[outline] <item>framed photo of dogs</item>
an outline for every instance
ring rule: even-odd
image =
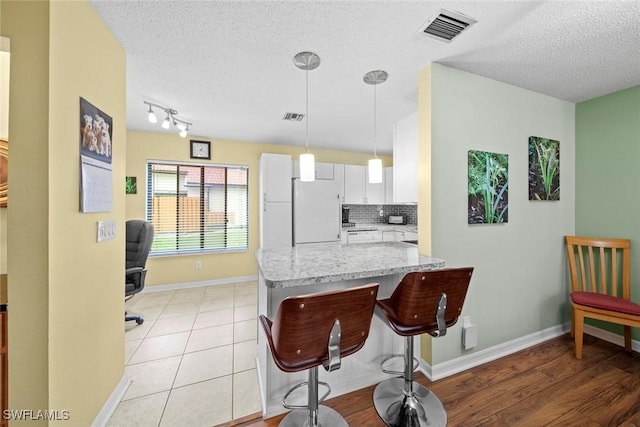
[[[80,161],[81,165],[80,188],[80,212],[110,212],[112,208],[112,132],[113,122],[112,118],[85,99],[80,96],[80,124],[79,128],[80,134]]]

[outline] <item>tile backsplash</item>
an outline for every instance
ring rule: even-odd
[[[388,215],[404,215],[407,224],[412,224],[417,225],[417,205],[359,205],[351,205],[347,204],[342,206],[350,207],[349,221],[358,224],[365,224],[388,223]],[[382,208],[383,216],[378,215]]]

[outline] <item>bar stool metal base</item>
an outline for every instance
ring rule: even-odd
[[[318,407],[317,427],[349,427],[346,421],[338,412],[331,408],[320,404]],[[309,415],[307,410],[293,410],[286,416],[282,420],[279,424],[279,427],[316,427],[309,425]]]
[[[412,382],[412,392],[408,396],[404,391],[405,380],[401,377],[386,380],[378,384],[373,394],[374,405],[378,414],[387,425],[395,427],[447,426],[447,414],[440,400],[427,388],[416,382]]]

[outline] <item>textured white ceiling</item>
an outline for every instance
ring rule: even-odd
[[[305,73],[293,65],[294,54],[307,50],[315,51],[322,60],[319,68],[309,72],[309,146],[370,152],[373,145],[373,89],[361,79],[370,70],[381,69],[389,73],[388,81],[377,87],[377,145],[379,153],[392,154],[392,123],[417,109],[417,72],[428,63],[437,62],[571,102],[579,102],[640,84],[640,0],[526,1],[518,0],[434,1],[166,1],[154,0],[136,1],[92,0],[93,5],[127,52],[127,128],[134,130],[165,132],[158,124],[149,124],[143,99],[179,110],[179,118],[193,123],[192,136],[296,145],[305,145],[305,122],[282,121],[285,112],[305,113]],[[451,43],[436,41],[418,33],[421,26],[442,7],[475,17],[479,21]]]

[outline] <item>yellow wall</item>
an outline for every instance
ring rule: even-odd
[[[212,141],[212,164],[245,165],[249,167],[249,250],[244,252],[208,254],[150,258],[147,264],[148,272],[146,285],[168,284],[257,275],[257,265],[254,254],[259,246],[259,201],[258,196],[259,160],[261,153],[291,154],[295,160],[304,151],[304,147],[298,147],[270,144],[262,144],[247,142],[218,140],[200,136],[182,138],[177,135],[128,131],[126,176],[137,176],[138,194],[126,196],[126,219],[145,218],[146,170],[146,160],[189,161],[189,139],[208,140]],[[372,154],[341,151],[316,149],[311,146],[310,151],[314,154],[317,162],[353,164],[365,165]],[[392,162],[391,156],[380,156],[384,166],[391,166]],[[195,270],[195,259],[202,261],[202,269]],[[124,192],[124,179],[121,186]]]
[[[431,238],[431,147],[431,66],[429,65],[418,73],[418,106],[419,114],[418,141],[419,177],[418,212],[419,252],[423,254],[432,254]],[[432,341],[430,335],[422,335],[421,340],[421,358],[430,364],[432,363]]]
[[[11,173],[9,184],[8,239],[10,382],[10,408],[70,410],[71,420],[63,425],[86,426],[91,424],[123,375],[123,292],[125,199],[120,185],[124,180],[126,144],[125,115],[125,53],[88,2],[12,2],[2,1],[2,35],[11,38],[12,59],[10,113]],[[79,212],[79,96],[84,97],[113,118],[113,207],[112,212],[85,214]],[[96,244],[96,221],[108,219],[117,220],[119,236],[113,241]]]
[[[7,215],[7,271],[9,275],[9,300],[10,304],[9,339],[9,405],[13,408],[48,408],[49,381],[48,348],[49,305],[48,270],[48,218],[46,214],[49,208],[48,190],[49,116],[48,90],[49,58],[49,5],[45,2],[13,2],[3,1],[0,5],[2,9],[2,35],[10,38],[12,47],[9,121],[11,152],[11,175],[9,179],[9,187]]]

